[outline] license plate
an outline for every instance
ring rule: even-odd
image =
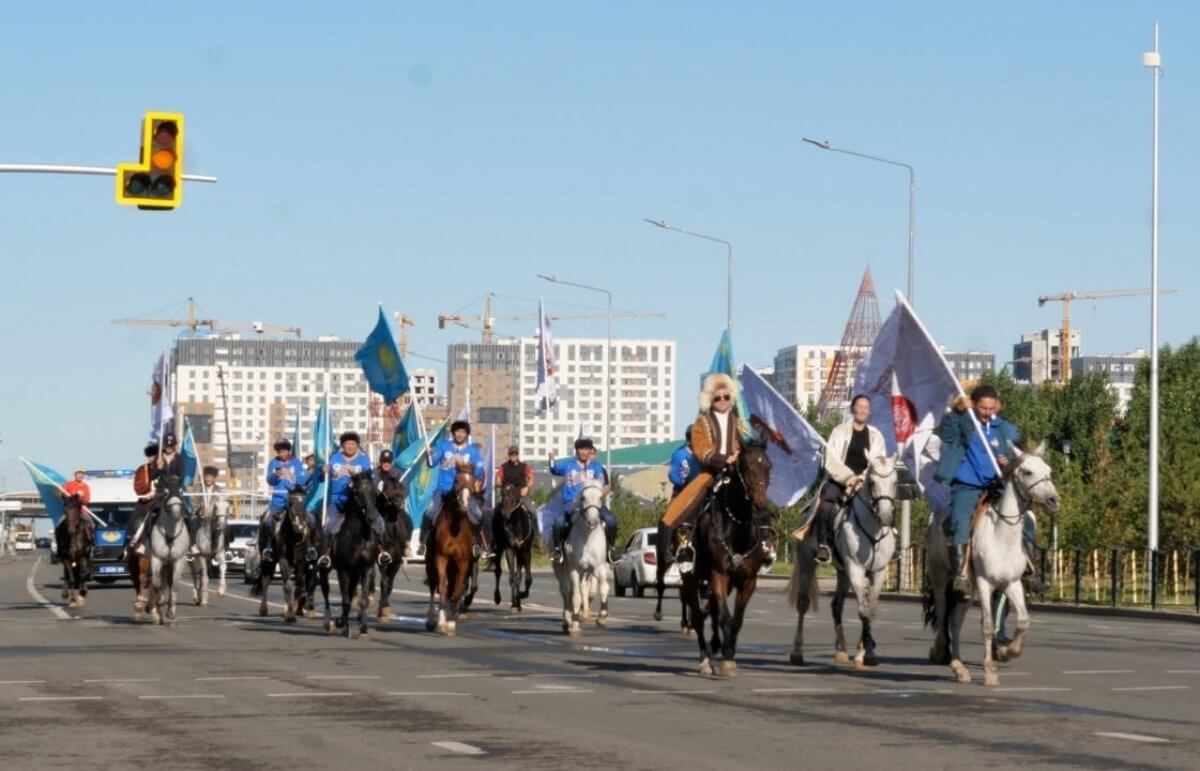
[[[124,572],[124,567],[117,565],[111,565],[107,566],[101,566],[99,572],[102,574],[118,574]]]

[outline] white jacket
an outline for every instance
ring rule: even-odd
[[[831,479],[844,486],[855,476],[854,472],[845,465],[845,460],[853,432],[853,420],[848,420],[833,429],[827,442],[824,459],[824,468]],[[868,424],[865,428],[868,432],[868,445],[867,454],[868,462],[885,457],[887,453],[885,439],[878,429]]]

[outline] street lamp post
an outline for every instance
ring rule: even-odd
[[[1149,420],[1150,426],[1149,451],[1148,529],[1147,535],[1150,560],[1151,604],[1156,606],[1157,594],[1157,556],[1159,537],[1159,347],[1158,339],[1159,319],[1159,90],[1162,68],[1161,55],[1159,49],[1159,26],[1156,21],[1154,28],[1154,49],[1142,55],[1142,65],[1153,70],[1153,101],[1151,249],[1151,343]]]
[[[555,276],[538,274],[538,277],[549,282],[579,288],[604,294],[607,299],[607,342],[604,360],[605,364],[605,383],[604,396],[605,418],[605,436],[606,458],[605,465],[611,478],[613,472],[611,464],[612,436],[611,428],[612,424],[611,393],[613,386],[611,378],[612,342],[612,293],[607,289],[560,279]]]
[[[906,169],[909,177],[906,294],[908,303],[915,308],[914,292],[915,228],[915,169],[910,164],[833,146],[829,141],[822,141],[809,138],[802,138],[804,142],[821,149],[853,156]],[[911,584],[911,502],[905,499],[901,504],[901,575],[904,588],[909,588]]]
[[[720,238],[703,234],[668,224],[665,220],[660,219],[642,218],[645,222],[665,230],[671,231],[722,244],[726,247],[727,253],[727,328],[732,337],[733,313],[733,285],[734,267],[733,248],[730,242]]]

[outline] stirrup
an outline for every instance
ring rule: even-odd
[[[261,554],[261,559],[264,561],[274,561],[274,556],[272,547],[266,547]]]
[[[392,561],[391,554],[387,551],[381,551],[377,559],[378,566],[382,568],[388,566]]]
[[[562,546],[555,546],[551,557],[552,561],[556,564],[561,564],[564,558]]]
[[[815,560],[817,564],[829,564],[832,560],[832,551],[828,544],[821,544],[816,551]]]
[[[325,569],[331,567],[331,560],[329,554],[322,554],[317,561],[317,567]]]
[[[310,546],[306,549],[305,556],[305,560],[308,562],[312,562],[318,560],[318,555],[317,551],[315,547]]]

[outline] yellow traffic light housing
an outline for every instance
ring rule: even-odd
[[[155,210],[171,210],[179,205],[182,192],[184,119],[181,113],[147,112],[143,120],[139,163],[118,163],[116,178],[116,203],[124,205],[137,205],[140,209]]]

